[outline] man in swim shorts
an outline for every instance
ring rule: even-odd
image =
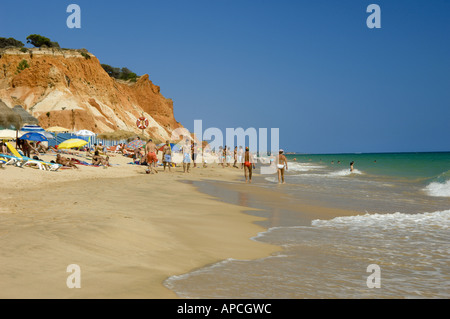
[[[163,148],[162,153],[162,159],[164,168],[164,172],[167,164],[170,173],[171,169],[171,147],[168,139],[166,142],[166,143]]]
[[[246,183],[251,183],[253,166],[254,166],[254,160],[252,155],[249,151],[249,147],[246,147],[244,155],[244,172]]]
[[[191,154],[191,144],[189,141],[189,139],[186,139],[184,144],[182,148],[183,158],[183,172],[186,173],[186,172],[189,173],[190,172]]]
[[[284,176],[285,168],[286,170],[288,169],[287,164],[287,160],[282,149],[279,150],[279,154],[277,157],[277,163],[276,161],[277,166],[278,178],[278,183],[285,183]]]
[[[155,143],[151,140],[153,139],[149,139],[146,145],[145,150],[145,155],[147,159],[147,165],[149,166],[149,170],[152,174],[153,172],[153,171],[157,173],[158,172],[156,169],[156,164],[158,161],[156,154],[157,152]]]

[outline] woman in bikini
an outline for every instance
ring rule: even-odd
[[[287,160],[284,154],[284,152],[282,149],[279,151],[279,155],[277,157],[277,165],[278,179],[278,183],[285,183],[284,177],[284,173],[288,168],[287,164]]]

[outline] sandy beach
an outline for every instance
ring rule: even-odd
[[[0,261],[2,268],[0,275],[0,298],[176,298],[177,296],[161,284],[167,277],[185,273],[197,268],[228,258],[241,259],[252,259],[265,257],[281,249],[277,246],[260,243],[249,239],[265,229],[253,223],[264,219],[243,213],[245,207],[223,203],[197,191],[190,181],[206,179],[232,181],[240,178],[242,172],[237,169],[222,169],[214,165],[207,168],[192,168],[190,174],[183,174],[181,167],[175,168],[172,173],[162,171],[160,166],[158,174],[145,174],[145,168],[127,164],[131,159],[118,155],[111,158],[112,167],[107,168],[82,166],[78,169],[72,169],[50,172],[29,168],[7,167],[0,171],[1,177],[0,188],[3,200],[1,207],[0,246]],[[66,271],[69,264],[79,264],[81,272],[81,289],[69,289],[66,284],[67,277],[71,274]],[[50,161],[54,155],[39,156]]]
[[[421,283],[412,296],[446,296],[441,277],[427,276],[430,260],[434,260],[434,267],[446,272],[446,257],[441,255],[442,239],[445,234],[447,198],[433,198],[416,191],[413,202],[409,194],[416,190],[406,188],[410,183],[387,186],[387,181],[377,182],[358,178],[359,175],[343,178],[308,174],[298,175],[292,171],[285,186],[270,181],[274,178],[254,173],[252,184],[246,184],[242,170],[231,167],[223,168],[216,164],[209,164],[207,168],[191,168],[191,173],[185,174],[181,166],[166,172],[159,165],[157,174],[145,174],[145,166],[129,165],[132,159],[119,155],[111,156],[111,167],[105,168],[79,165],[79,169],[66,169],[53,172],[8,166],[0,170],[0,192],[3,200],[0,209],[0,298],[170,299],[175,298],[333,298],[341,296],[348,298],[390,298],[404,295],[412,287],[385,284],[384,289],[372,290],[366,287],[367,265],[374,263],[382,265],[384,275],[393,278],[418,277]],[[68,288],[67,279],[71,274],[66,268],[73,264],[80,266],[81,288]],[[412,234],[431,243],[431,248],[418,246],[408,239]],[[85,153],[72,153],[71,157],[86,161]],[[311,167],[313,173],[317,166],[301,162],[300,169]],[[55,153],[39,156],[47,161],[54,159]],[[399,266],[412,261],[417,265],[413,268]],[[345,192],[349,185],[355,185],[353,192]],[[416,214],[391,213],[409,211]],[[432,233],[432,238],[421,238]],[[435,212],[421,215],[422,211]]]

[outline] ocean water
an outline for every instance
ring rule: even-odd
[[[168,278],[164,284],[183,298],[450,298],[450,153],[401,153],[396,154],[340,154],[314,155],[302,154],[288,155],[289,169],[286,174],[286,185],[279,185],[276,175],[262,175],[257,177],[250,188],[236,183],[197,183],[200,190],[227,202],[262,209],[260,213],[251,213],[268,218],[266,222],[260,223],[268,229],[251,239],[281,246],[283,251],[268,257],[257,260],[238,260],[228,259],[183,275]],[[356,212],[345,216],[324,217],[308,211],[304,203]],[[369,288],[373,273],[371,265],[378,266],[380,288]],[[354,171],[350,173],[349,164],[351,160],[355,162]],[[252,191],[251,187],[266,190],[262,193]]]

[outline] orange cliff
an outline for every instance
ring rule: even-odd
[[[152,137],[162,140],[169,138],[172,130],[183,126],[174,119],[172,99],[166,99],[160,92],[160,88],[152,83],[147,75],[143,75],[134,83],[114,79],[106,73],[95,56],[89,53],[90,58],[86,58],[80,53],[88,51],[44,48],[46,49],[30,49],[26,52],[16,49],[9,48],[0,50],[0,99],[10,107],[21,105],[37,119],[42,127],[60,126],[75,130],[86,129],[98,133],[120,130],[131,131],[138,133],[143,132],[136,127],[136,120],[143,114],[149,121],[149,126],[145,132]],[[18,67],[22,60],[27,61],[28,67],[20,71]]]

